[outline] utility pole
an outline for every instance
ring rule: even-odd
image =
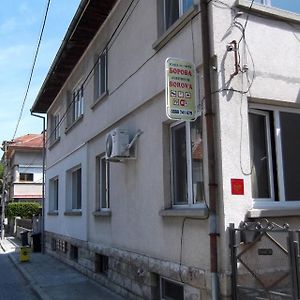
[[[2,150],[4,151],[4,169],[3,180],[2,189],[1,206],[2,210],[1,217],[1,240],[3,240],[5,231],[4,230],[5,211],[6,194],[7,182],[7,143],[8,142],[4,141]]]

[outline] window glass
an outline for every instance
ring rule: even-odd
[[[98,174],[97,178],[98,184],[98,193],[97,191],[98,196],[97,197],[99,202],[99,206],[97,203],[97,208],[104,209],[108,209],[109,207],[109,164],[105,157],[106,156],[103,156],[97,159],[98,163]]]
[[[26,181],[33,182],[33,173],[20,173],[19,176],[20,181]]]
[[[172,156],[173,166],[173,182],[174,200],[174,204],[187,204],[188,200],[187,179],[187,164],[186,157],[187,159],[186,153],[187,155],[186,146],[186,131],[185,124],[184,122],[172,128],[172,146],[173,152],[172,150],[173,158]]]
[[[81,209],[81,187],[81,168],[74,171],[72,173],[72,209]]]
[[[179,2],[176,0],[165,0],[165,30],[167,30],[179,17]]]
[[[204,201],[204,191],[203,168],[203,147],[201,129],[201,122],[197,121],[190,123],[190,127],[191,133],[190,132],[191,140],[192,162],[192,185],[193,199],[193,203],[198,203]]]
[[[181,300],[185,299],[184,298],[184,292],[183,285],[182,285],[166,279],[165,278],[161,278],[161,291],[162,295],[161,299]]]
[[[255,0],[256,3],[263,4],[268,6],[272,6],[272,7],[281,9],[299,14],[300,14],[300,1],[296,0]]]
[[[193,4],[193,0],[182,0],[183,2],[183,10],[182,8],[183,12],[183,13],[189,9]]]
[[[101,55],[99,59],[99,96],[103,95],[106,91],[106,53],[105,53]]]
[[[252,194],[253,198],[271,198],[269,175],[269,167],[268,163],[269,159],[267,140],[267,129],[266,116],[264,115],[251,113],[249,117],[250,141],[250,146],[252,165],[252,171],[251,175],[252,185]]]
[[[50,201],[49,206],[50,211],[55,210],[53,211],[58,210],[58,182],[59,182],[58,178],[53,178],[55,179],[51,179],[49,183],[50,194],[49,201]]]
[[[299,168],[300,164],[300,141],[299,137],[300,127],[300,114],[289,113],[285,112],[281,112],[280,115],[281,139],[282,145],[282,153],[283,165],[284,179],[285,193],[286,201],[291,201],[300,200]]]

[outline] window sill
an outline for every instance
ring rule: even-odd
[[[157,51],[167,44],[190,20],[198,13],[198,7],[196,6],[192,6],[173,24],[156,40],[152,46],[156,51]]]
[[[50,144],[48,148],[50,150],[57,144],[60,142],[60,137],[56,138],[58,139],[53,140]]]
[[[93,212],[94,217],[111,217],[111,210],[98,210],[96,211]]]
[[[91,108],[92,110],[96,108],[100,102],[101,103],[108,95],[108,91],[106,91],[106,92],[102,94],[102,95],[97,98],[91,106]]]
[[[58,216],[59,214],[59,212],[57,211],[50,211],[46,214],[49,216]]]
[[[286,21],[300,24],[300,16],[299,14],[287,11],[277,8],[263,5],[255,3],[253,3],[251,10],[251,12],[256,13],[275,18],[282,21]],[[235,5],[240,8],[243,9],[247,9],[247,13],[251,4],[251,1],[247,0],[236,0],[236,1]]]
[[[177,208],[168,209],[164,209],[159,212],[159,215],[163,217],[188,217],[202,219],[207,219],[208,217],[208,209],[205,207],[201,208],[182,208],[177,209]]]
[[[82,212],[79,210],[71,210],[69,211],[65,211],[64,214],[66,216],[82,216]]]
[[[293,207],[288,208],[284,207],[278,208],[258,209],[252,209],[248,211],[247,216],[249,219],[254,218],[276,217],[283,217],[300,216],[300,206],[292,208]]]
[[[81,114],[74,122],[69,125],[68,126],[65,130],[65,134],[66,134],[78,124],[83,118],[83,114]]]

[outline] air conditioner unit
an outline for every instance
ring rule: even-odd
[[[129,155],[128,144],[129,146],[129,134],[127,130],[119,128],[115,128],[115,129],[108,133],[107,137],[106,138],[106,155],[107,159],[121,157],[128,157]]]

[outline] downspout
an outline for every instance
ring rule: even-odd
[[[219,287],[218,264],[218,253],[217,242],[218,232],[217,225],[218,227],[217,208],[217,176],[216,171],[215,136],[214,129],[215,119],[215,115],[212,100],[211,77],[211,67],[210,63],[211,59],[210,36],[208,8],[207,0],[200,0],[201,18],[202,46],[203,60],[204,86],[205,110],[207,145],[209,188],[209,204],[210,238],[210,266],[211,278],[212,300],[219,300]]]
[[[44,231],[45,227],[45,169],[46,149],[46,140],[45,121],[46,117],[36,114],[31,111],[31,115],[39,118],[43,119],[43,142],[42,161],[42,215],[41,234],[41,248],[43,255],[45,252],[45,235]]]

